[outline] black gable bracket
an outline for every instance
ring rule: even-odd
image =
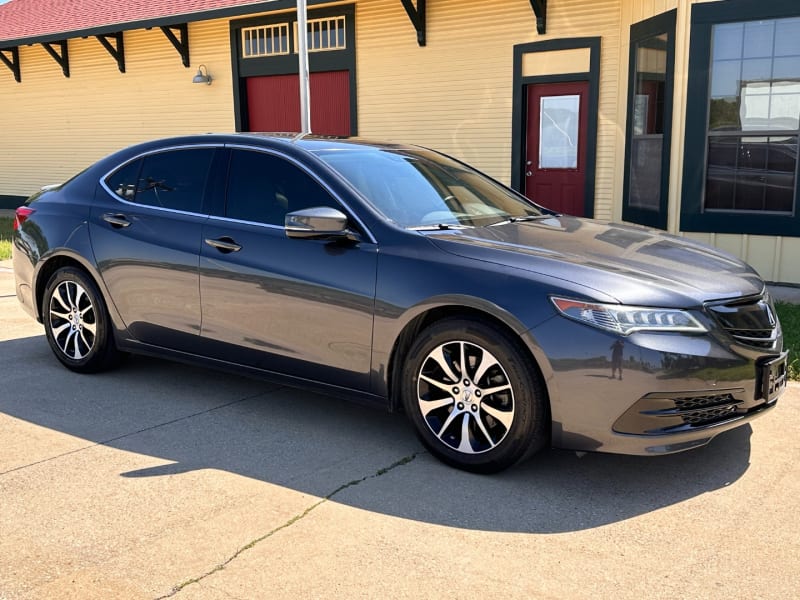
[[[176,25],[162,26],[160,28],[179,53],[182,59],[183,65],[188,68],[190,66],[189,51],[188,24],[185,23]]]
[[[56,42],[45,42],[41,43],[42,47],[46,50],[61,67],[64,76],[70,78],[69,60],[67,39]]]
[[[17,46],[10,48],[0,49],[0,60],[11,70],[17,83],[21,83],[21,73],[19,55],[19,50]],[[6,54],[6,53],[10,53],[10,57]]]
[[[411,0],[401,0],[402,3],[417,33],[417,40],[420,47],[426,46],[426,0],[417,0],[415,7]]]
[[[125,74],[125,57],[124,50],[123,31],[109,34],[102,34],[95,36],[96,38],[116,61],[120,72]]]
[[[547,0],[530,0],[532,8],[536,16],[537,28],[537,32],[540,34],[546,34],[546,22]]]

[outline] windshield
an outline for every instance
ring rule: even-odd
[[[314,153],[346,179],[381,213],[388,219],[403,227],[420,229],[491,225],[512,220],[535,218],[543,215],[538,208],[487,177],[454,160],[432,151],[417,149],[392,149],[369,147],[360,147],[351,149],[335,149],[318,150]]]

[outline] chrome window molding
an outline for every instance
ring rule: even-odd
[[[110,189],[105,181],[112,175],[129,164],[142,158],[170,151],[179,150],[186,150],[204,148],[223,148],[225,144],[219,143],[210,143],[208,144],[186,144],[166,147],[155,150],[140,153],[114,168],[102,176],[99,181],[100,186],[115,200],[120,202],[125,205],[156,210],[175,214],[179,214],[202,217],[208,217],[209,213],[199,213],[143,204],[126,200]]]

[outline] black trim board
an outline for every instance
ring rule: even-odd
[[[587,132],[586,177],[584,192],[584,210],[586,215],[590,217],[594,216],[596,177],[596,159],[600,69],[601,37],[582,37],[551,40],[521,44],[513,47],[512,141],[511,164],[511,188],[521,192],[522,176],[525,168],[523,154],[526,142],[526,121],[525,114],[527,101],[526,86],[530,84],[581,81],[589,82],[589,98]],[[590,49],[590,71],[551,75],[536,77],[522,77],[523,56],[532,53],[573,49]]]
[[[8,195],[4,195],[0,194],[0,209],[15,209],[25,203],[26,197],[24,196]]]
[[[800,16],[800,6],[796,0],[728,0],[692,6],[684,148],[680,226],[681,231],[800,237],[800,178],[796,171],[795,210],[794,215],[779,213],[760,213],[753,211],[731,212],[703,212],[707,155],[708,102],[712,29],[713,24]]]
[[[241,28],[283,22],[297,19],[295,11],[235,20],[230,21],[230,38],[235,127],[236,132],[247,131],[249,126],[247,110],[246,77],[295,74],[299,71],[298,57],[293,53],[289,55],[258,58],[240,58]],[[320,18],[345,15],[346,21],[346,49],[333,52],[309,53],[309,72],[317,72],[339,70],[349,70],[351,136],[358,135],[357,87],[356,70],[356,29],[355,6],[351,4],[315,9],[308,14],[312,18]],[[290,47],[294,42],[294,28],[290,28]]]
[[[627,104],[627,119],[625,133],[625,147],[622,216],[623,220],[665,230],[668,226],[669,187],[671,156],[671,140],[674,84],[675,45],[677,10],[673,9],[664,13],[631,25],[628,73]],[[636,50],[639,42],[664,33],[668,35],[666,46],[666,67],[664,91],[664,101],[661,167],[660,195],[659,210],[655,211],[629,206],[630,180],[632,145],[633,113],[636,72]]]

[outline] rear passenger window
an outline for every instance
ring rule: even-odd
[[[111,191],[124,200],[144,205],[188,212],[198,213],[202,212],[203,197],[215,151],[214,147],[170,151],[149,155],[124,166],[106,179],[106,183]]]
[[[111,175],[106,180],[106,184],[111,191],[122,199],[133,203],[136,193],[137,183],[142,163],[142,159],[138,159],[124,166]]]
[[[283,227],[286,213],[306,208],[319,206],[332,207],[342,211],[341,206],[312,178],[299,168],[282,158],[266,153],[243,150],[233,150],[230,164],[226,206],[226,216],[233,219],[275,225]]]

